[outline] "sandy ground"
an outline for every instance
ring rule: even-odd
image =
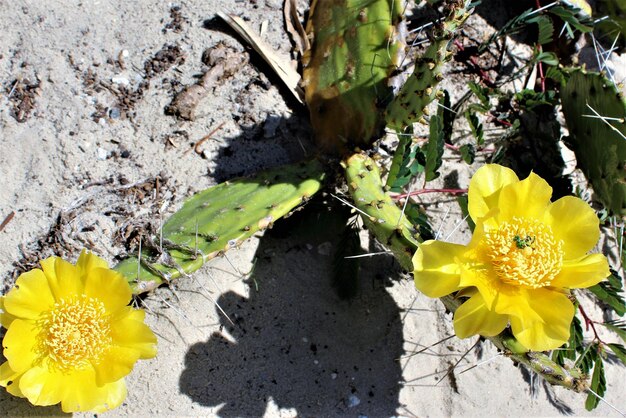
[[[281,0],[238,1],[190,0],[175,4],[156,1],[1,1],[0,2],[0,179],[0,222],[13,212],[14,216],[0,232],[0,272],[6,290],[18,270],[54,253],[75,260],[82,246],[91,249],[114,264],[132,238],[133,227],[157,225],[181,204],[184,197],[226,179],[297,160],[312,152],[307,116],[260,59],[214,16],[219,9],[242,16],[255,28],[265,27],[264,38],[288,57],[292,45],[283,29]],[[451,339],[417,354],[422,349],[452,335],[451,320],[439,303],[419,295],[391,258],[383,256],[364,261],[358,296],[349,302],[338,299],[329,280],[332,262],[328,252],[338,241],[332,231],[298,226],[316,224],[314,209],[229,253],[171,289],[161,288],[145,300],[149,322],[159,337],[159,354],[155,360],[139,362],[127,380],[130,393],[124,405],[105,416],[544,416],[560,414],[618,416],[603,403],[591,415],[584,410],[584,396],[548,386],[530,377],[486,343],[471,350],[476,341]],[[180,121],[163,113],[175,93],[205,71],[202,52],[220,43],[245,58],[236,73],[217,84],[197,110],[195,121]],[[0,416],[62,416],[59,407],[40,408],[0,391]],[[445,237],[460,217],[457,208],[444,199],[429,208],[435,224]],[[626,372],[613,365],[607,369],[608,401],[626,411],[623,395]],[[470,168],[461,164],[458,169],[460,187],[466,187]],[[192,145],[217,127],[221,128],[195,150]],[[468,235],[460,228],[450,239],[465,243]],[[478,16],[473,25],[486,25]],[[445,372],[458,362],[452,374]]]

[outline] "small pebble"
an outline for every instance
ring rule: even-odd
[[[111,81],[112,83],[124,86],[129,86],[130,84],[130,82],[127,77],[121,76],[122,75],[112,76]]]
[[[121,113],[120,109],[116,108],[111,108],[109,111],[109,117],[112,119],[119,119],[121,115]]]
[[[353,394],[349,396],[347,402],[347,406],[350,408],[357,406],[361,403],[360,399],[355,395],[354,396]]]
[[[338,377],[337,373],[331,373],[331,379],[334,380]]]
[[[96,151],[96,153],[97,159],[102,161],[107,159],[108,155],[109,155],[108,151],[102,148],[98,147]]]

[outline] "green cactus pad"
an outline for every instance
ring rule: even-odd
[[[317,141],[323,151],[341,154],[355,145],[361,146],[369,144],[378,137],[384,125],[381,114],[384,107],[384,101],[390,99],[392,94],[387,84],[388,79],[399,63],[403,35],[401,18],[403,2],[399,0],[315,0],[312,4],[306,32],[313,39],[312,48],[304,54],[303,61],[304,65],[303,78],[306,99]]]
[[[239,245],[254,234],[271,226],[273,222],[288,214],[296,207],[306,201],[320,189],[325,175],[323,166],[316,160],[280,167],[260,174],[253,178],[243,178],[219,184],[192,196],[162,227],[162,237],[152,237],[153,245],[144,245],[140,261],[137,256],[132,256],[119,263],[115,268],[127,278],[135,294],[147,292],[168,281],[190,273],[198,269],[207,261]]]
[[[594,190],[596,198],[611,212],[626,217],[626,105],[623,97],[612,83],[599,73],[587,73],[579,69],[571,71],[567,81],[562,87],[561,98],[565,117],[570,134],[566,141],[576,155],[578,165],[585,175]],[[603,117],[612,118],[603,121],[594,112]]]
[[[408,79],[396,97],[389,105],[386,111],[386,125],[400,132],[407,126],[415,122],[427,123],[424,117],[427,107],[437,96],[437,86],[443,77],[442,72],[444,64],[450,59],[451,55],[448,51],[448,47],[454,34],[469,16],[470,0],[458,2],[446,2],[447,16],[435,31],[435,38],[422,57],[416,60],[414,71]]]
[[[413,271],[411,259],[421,239],[416,229],[393,201],[389,195],[384,192],[379,169],[372,159],[362,154],[354,154],[344,162],[348,186],[355,205],[361,213],[363,221],[366,226],[382,244],[392,251],[403,268],[408,271]]]

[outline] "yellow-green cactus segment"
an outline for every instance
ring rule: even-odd
[[[115,268],[127,278],[136,295],[152,290],[163,283],[195,271],[207,261],[239,245],[254,234],[271,226],[273,222],[287,215],[296,207],[320,190],[325,176],[323,166],[317,159],[305,162],[281,167],[260,174],[253,178],[242,178],[220,184],[205,190],[188,199],[183,205],[162,227],[162,236],[152,237],[150,246],[145,242],[140,256],[132,256],[119,263]]]
[[[443,78],[442,72],[444,64],[450,59],[451,55],[447,50],[455,32],[465,21],[469,17],[471,1],[466,0],[459,2],[446,2],[447,16],[435,30],[434,39],[422,57],[416,60],[414,71],[408,79],[396,97],[389,105],[386,111],[386,122],[387,126],[398,131],[403,131],[406,126],[415,122],[427,123],[424,117],[427,106],[437,97],[437,86]]]
[[[599,73],[587,73],[582,70],[571,70],[569,78],[560,91],[563,110],[570,135],[566,141],[576,155],[577,163],[593,188],[596,198],[613,214],[626,216],[626,104],[622,95],[611,82]]]
[[[303,61],[304,65],[303,78],[306,101],[310,111],[311,121],[317,141],[323,151],[341,154],[354,145],[360,146],[367,145],[376,139],[384,126],[381,115],[384,101],[392,96],[387,80],[399,64],[403,34],[400,27],[404,1],[399,0],[313,0],[306,32],[313,40],[311,49],[304,54]]]
[[[353,202],[366,226],[375,236],[378,240],[393,252],[402,267],[408,271],[413,271],[412,256],[417,249],[421,240],[415,229],[406,218],[401,216],[401,210],[384,191],[378,167],[372,159],[362,154],[354,154],[343,162]],[[588,377],[575,368],[567,369],[559,365],[544,353],[532,352],[527,352],[509,331],[505,331],[495,337],[487,337],[492,343],[515,361],[522,363],[552,384],[559,385],[578,392],[584,392],[588,387]],[[440,299],[449,311],[454,312],[463,302],[453,294]]]
[[[364,154],[354,154],[343,163],[349,188],[354,204],[359,210],[364,223],[368,230],[372,232],[379,242],[392,251],[401,266],[408,271],[412,271],[412,265],[411,258],[421,240],[417,231],[388,194],[384,192],[379,169],[375,162]]]

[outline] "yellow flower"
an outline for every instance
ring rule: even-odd
[[[130,372],[137,360],[156,356],[156,337],[144,322],[145,312],[127,306],[132,296],[130,287],[122,275],[108,268],[107,263],[95,255],[83,251],[75,266],[57,257],[51,257],[41,261],[42,269],[35,269],[19,276],[13,289],[0,299],[0,322],[7,330],[2,345],[7,361],[0,366],[0,385],[6,387],[8,392],[16,396],[25,397],[34,405],[52,405],[61,402],[63,412],[91,411],[102,412],[119,406],[126,396],[125,376]]]
[[[552,189],[543,179],[533,173],[521,182],[512,170],[498,165],[485,165],[478,170],[471,180],[468,192],[469,214],[476,224],[471,242],[466,246],[432,240],[423,243],[413,257],[415,283],[417,288],[430,297],[441,297],[460,290],[458,297],[469,297],[454,313],[454,326],[457,336],[464,338],[477,334],[494,337],[510,325],[513,333],[520,343],[530,350],[543,351],[557,348],[567,341],[575,309],[569,298],[569,289],[590,287],[610,275],[607,259],[601,254],[587,254],[599,240],[599,222],[593,210],[583,200],[570,196],[551,202]]]

